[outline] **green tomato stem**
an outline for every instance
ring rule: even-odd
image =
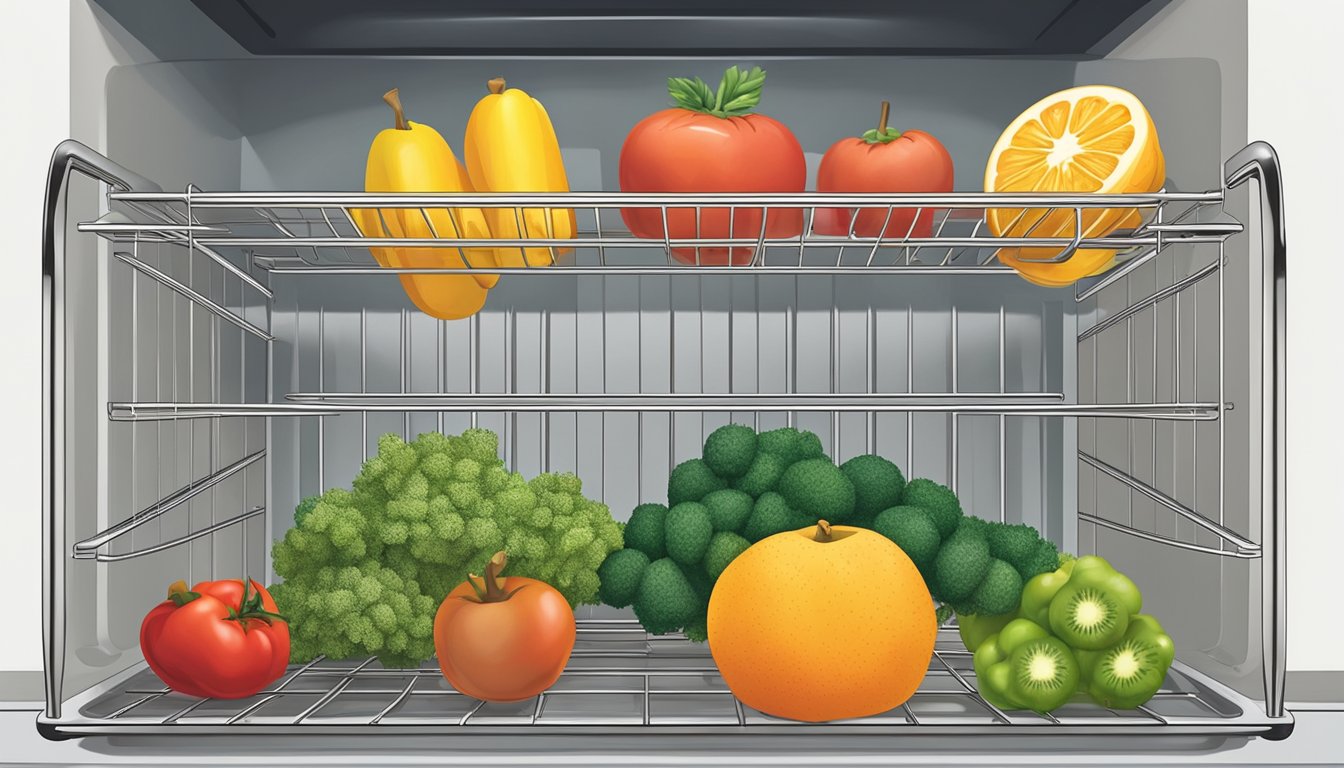
[[[861,137],[867,144],[888,144],[901,136],[901,132],[889,127],[888,123],[890,111],[890,101],[882,100],[878,128],[866,131]]]

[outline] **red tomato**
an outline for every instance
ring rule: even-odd
[[[252,580],[246,590],[241,580],[200,582],[189,592],[179,580],[169,590],[169,598],[151,610],[143,620],[140,635],[140,648],[151,670],[173,690],[192,696],[216,698],[242,698],[256,694],[285,672],[289,657],[290,641],[288,626],[276,612],[276,605],[264,587]]]
[[[724,76],[728,84],[720,100],[697,78],[702,90],[688,86],[692,81],[674,77],[668,85],[680,107],[663,110],[646,117],[631,130],[623,145],[619,163],[620,190],[627,192],[715,193],[802,192],[806,185],[806,166],[801,145],[785,125],[763,114],[747,114],[757,101],[764,73],[757,69],[743,75],[734,67]],[[701,208],[698,222],[695,208],[667,209],[667,237],[675,238],[726,239],[730,237],[755,240],[762,236],[762,208]],[[657,208],[628,208],[621,211],[624,222],[636,237],[664,239],[662,212]],[[764,237],[773,238],[798,236],[802,229],[802,212],[798,209],[771,209],[765,218]],[[724,265],[731,262],[727,247],[673,248],[672,255],[684,263],[698,263],[704,265]],[[755,247],[732,247],[731,264],[750,264]],[[733,109],[719,108],[735,104],[746,105]]]
[[[524,700],[536,696],[556,682],[568,662],[575,641],[576,629],[573,613],[566,599],[547,583],[524,577],[498,578],[507,560],[501,551],[487,564],[483,589],[473,584],[474,576],[451,591],[437,611],[433,630],[436,653],[442,673],[455,690],[480,700],[504,702]]]
[[[888,103],[884,101],[880,129],[868,131],[863,137],[842,139],[830,147],[823,157],[818,173],[817,188],[819,192],[880,193],[950,192],[953,188],[954,172],[951,156],[940,142],[930,134],[916,130],[899,132],[886,127]],[[886,207],[860,209],[855,217],[853,209],[817,209],[812,231],[827,235],[847,235],[852,221],[854,235],[871,238],[881,232],[884,238],[929,237],[932,233],[933,208],[919,210],[915,208],[893,208],[889,219]]]

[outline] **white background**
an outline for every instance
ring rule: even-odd
[[[1344,3],[1297,0],[1250,0],[1249,137],[1272,142],[1283,160],[1290,245],[1290,379],[1289,670],[1344,669],[1336,638],[1344,634],[1344,611],[1327,609],[1326,602],[1338,603],[1339,569],[1344,551],[1344,488],[1338,414],[1330,410],[1344,388],[1338,328],[1344,293],[1344,257],[1328,238],[1343,214],[1332,199],[1344,166],[1339,127],[1344,124],[1339,85],[1338,29],[1344,22]],[[7,31],[0,52],[0,84],[6,105],[0,136],[5,155],[0,207],[6,222],[6,268],[0,281],[0,398],[7,418],[0,446],[0,582],[5,591],[6,626],[0,630],[0,671],[41,669],[39,584],[40,520],[40,229],[43,181],[50,150],[70,133],[69,4],[63,1],[0,0],[0,28]]]

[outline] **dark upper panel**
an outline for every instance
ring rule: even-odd
[[[1167,3],[1163,0],[581,0],[192,0],[197,8],[248,51],[257,55],[341,54],[346,55],[665,55],[688,56],[755,55],[764,56],[906,54],[1048,55],[1099,56]],[[135,16],[130,3],[101,0],[116,16],[117,5]]]

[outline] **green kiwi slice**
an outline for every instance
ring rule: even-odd
[[[1023,703],[1026,708],[1041,712],[1047,712],[1057,708],[1069,700],[1077,690],[1080,672],[1077,662],[1069,648],[1059,639],[1052,636],[1029,641],[1015,649],[1009,659],[1011,671],[1010,688],[1013,698]]]
[[[1050,626],[1054,633],[1072,647],[1088,650],[1101,650],[1114,644],[1123,637],[1128,627],[1129,616],[1125,608],[1104,590],[1089,586],[1065,585],[1051,602],[1048,613]]]
[[[1132,709],[1148,701],[1160,688],[1165,678],[1165,666],[1159,650],[1150,643],[1138,638],[1131,638],[1102,653],[1093,668],[1088,692],[1099,705],[1115,709]]]

